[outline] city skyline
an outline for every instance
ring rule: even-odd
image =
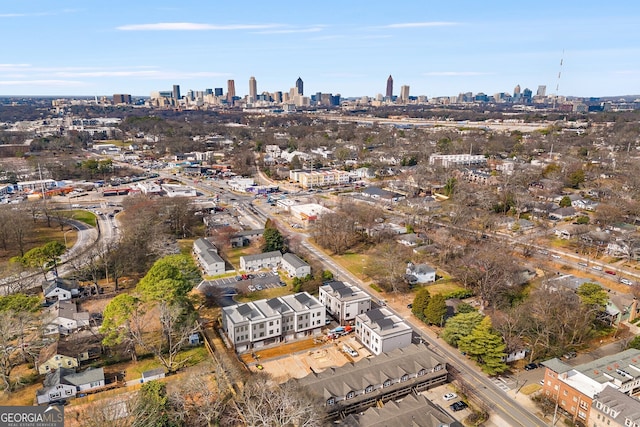
[[[0,63],[0,95],[111,95],[118,92],[146,96],[154,90],[169,90],[178,83],[184,91],[223,87],[228,80],[247,82],[252,75],[260,82],[258,93],[290,90],[297,77],[303,77],[306,93],[339,93],[344,97],[386,95],[385,79],[391,74],[398,86],[410,86],[412,96],[452,96],[462,92],[511,92],[516,85],[533,90],[546,85],[546,95],[581,96],[640,95],[640,36],[633,30],[640,14],[640,7],[631,4],[617,9],[595,1],[582,1],[579,6],[543,0],[530,9],[503,0],[482,5],[471,1],[456,1],[440,5],[406,0],[390,5],[380,1],[327,2],[301,5],[293,14],[289,5],[245,1],[217,4],[155,2],[151,5],[118,1],[96,4],[70,0],[57,10],[50,2],[35,0],[27,4],[20,2],[0,5],[0,35],[7,41]],[[250,95],[245,82],[238,88],[238,96]]]

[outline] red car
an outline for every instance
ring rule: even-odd
[[[611,270],[605,270],[605,273],[612,275],[616,275],[616,272]]]

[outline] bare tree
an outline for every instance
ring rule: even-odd
[[[286,426],[313,427],[325,425],[323,414],[319,408],[322,408],[322,403],[318,401],[296,383],[291,381],[281,385],[276,384],[267,374],[258,373],[251,376],[242,389],[242,393],[237,398],[237,410],[229,414],[228,421],[242,425],[261,426]]]

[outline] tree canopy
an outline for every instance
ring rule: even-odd
[[[278,229],[275,225],[271,220],[267,220],[265,224],[265,229],[263,235],[264,242],[262,250],[265,252],[278,251],[283,252],[285,248],[284,247],[284,238]]]
[[[449,345],[457,346],[460,339],[471,334],[476,326],[479,325],[483,318],[482,314],[478,312],[471,312],[467,313],[461,313],[454,316],[447,320],[446,324],[441,336]]]
[[[505,344],[501,335],[493,330],[492,326],[491,319],[487,316],[476,326],[470,334],[460,338],[458,342],[458,348],[463,352],[476,361],[484,372],[490,375],[494,375],[506,371],[508,368],[504,361],[506,344]]]

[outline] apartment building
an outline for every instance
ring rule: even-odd
[[[483,155],[457,154],[448,155],[434,154],[429,157],[429,165],[440,166],[446,168],[461,166],[483,165],[487,164],[487,158]]]
[[[594,427],[640,427],[640,400],[621,392],[608,384],[601,392],[594,396],[592,407],[587,425]]]
[[[308,188],[329,186],[349,184],[350,180],[349,172],[337,170],[298,170],[290,170],[289,180],[298,183],[304,188]]]
[[[315,298],[306,292],[302,292],[297,294],[229,306],[222,309],[222,320],[223,328],[230,342],[234,345],[237,352],[241,352],[277,343],[290,341],[300,338],[321,334],[321,329],[325,324],[325,307]]]
[[[372,353],[376,355],[411,345],[412,333],[411,327],[401,319],[383,306],[382,308],[372,310],[356,316],[355,325],[355,330],[356,338]]]
[[[303,278],[310,274],[311,274],[311,268],[309,264],[299,258],[299,257],[292,253],[285,253],[282,258],[281,266],[287,273],[290,277],[294,277]]]
[[[326,283],[319,288],[319,301],[325,306],[327,311],[342,325],[344,325],[355,319],[357,315],[365,313],[371,309],[371,297],[363,291],[357,287],[340,281],[331,281]]]
[[[276,267],[280,264],[282,260],[282,256],[281,252],[277,251],[268,252],[259,254],[243,256],[240,257],[240,270],[250,271],[259,270],[263,268],[271,268]]]
[[[207,276],[208,275],[213,276],[223,274],[225,273],[225,262],[219,255],[216,247],[208,239],[200,238],[193,243],[193,252],[196,257],[197,262]]]
[[[594,398],[608,386],[612,386],[621,392],[633,396],[640,393],[640,350],[634,349],[629,349],[614,355],[608,356],[580,365],[572,367],[555,358],[542,363],[546,368],[542,393],[558,402],[558,407],[574,420],[584,423],[589,419]]]

